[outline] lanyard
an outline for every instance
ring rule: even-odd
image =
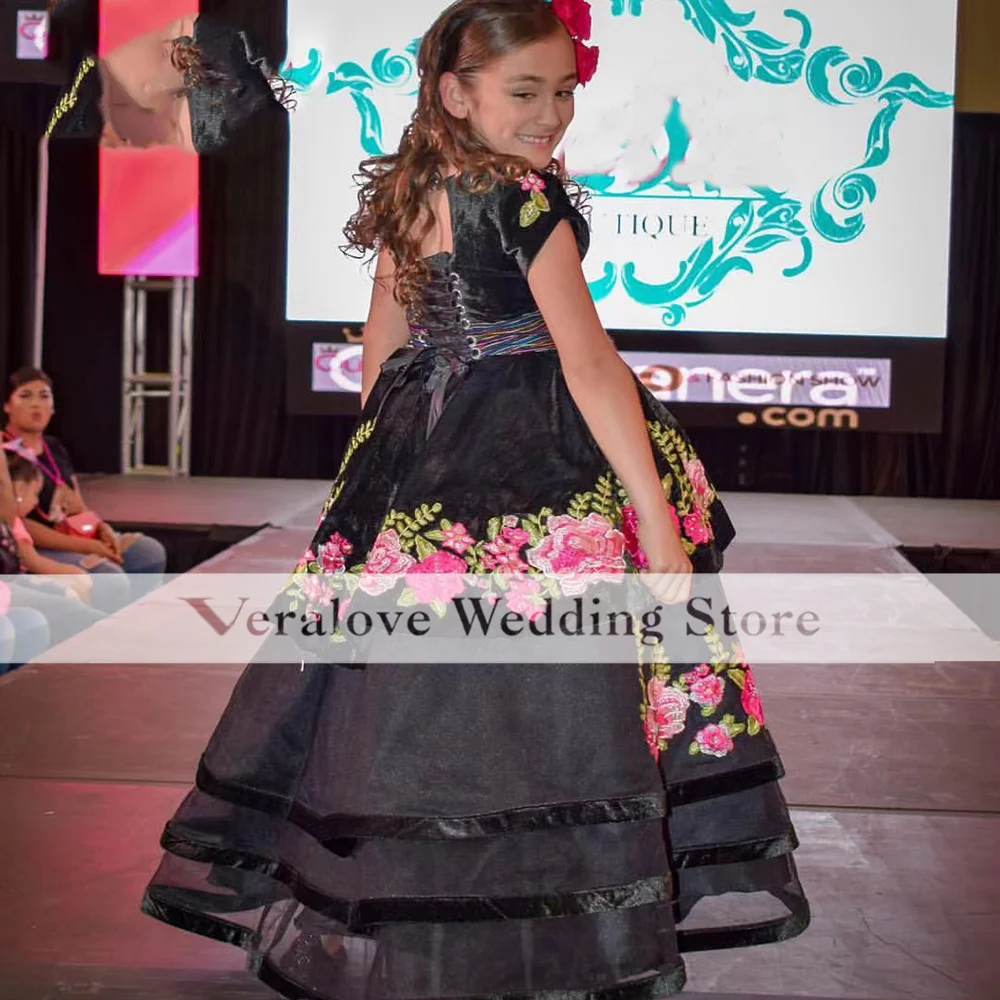
[[[63,486],[67,485],[51,452],[43,437],[43,446],[44,462],[42,455],[32,455],[33,459],[38,468],[54,482],[56,486]],[[2,436],[6,442],[16,440],[10,432],[5,429]]]
[[[42,461],[40,456],[38,456],[38,462],[39,466],[57,486],[65,486],[66,484],[46,442],[43,441],[43,449],[48,468]]]

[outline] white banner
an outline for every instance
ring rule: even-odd
[[[658,650],[674,663],[701,663],[719,641],[722,656],[744,655],[751,663],[925,663],[943,661],[1000,662],[1000,635],[994,612],[1000,605],[1000,575],[846,574],[730,574],[694,576],[687,600],[669,606],[654,597],[645,578],[621,574],[572,576],[435,574],[411,571],[398,576],[343,574],[265,575],[194,573],[172,578],[153,593],[48,650],[39,662],[153,663],[344,662],[580,663],[629,662]],[[9,578],[16,605],[31,606],[23,578]],[[34,578],[30,586],[65,592],[66,577]]]
[[[592,247],[584,267],[602,319],[608,329],[797,333],[941,338],[945,336],[950,212],[957,0],[593,0],[593,38],[602,53],[597,75],[577,98],[577,117],[563,144],[567,168],[591,192]],[[439,0],[381,0],[364,8],[328,0],[288,0],[289,61],[282,69],[298,90],[292,118],[287,316],[291,320],[362,322],[367,312],[370,278],[338,250],[344,223],[358,205],[352,178],[362,158],[393,151],[416,103],[416,44],[444,6]]]

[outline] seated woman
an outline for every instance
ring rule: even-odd
[[[112,527],[88,510],[67,451],[58,439],[45,433],[54,411],[52,382],[42,370],[28,367],[20,369],[11,376],[4,409],[7,415],[6,441],[19,440],[41,470],[43,478],[37,504],[23,520],[39,555],[102,576],[92,594],[92,604],[100,609],[112,612],[159,585],[166,566],[166,549],[155,539],[139,533],[118,535]],[[74,518],[83,524],[73,527]]]

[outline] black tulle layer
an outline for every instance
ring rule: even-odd
[[[797,844],[778,785],[781,763],[766,733],[741,743],[726,761],[678,756],[684,767],[654,762],[635,719],[636,682],[634,665],[376,665],[364,670],[318,665],[261,663],[246,670],[200,764],[196,784],[163,833],[165,856],[142,902],[145,912],[175,926],[243,947],[260,978],[286,996],[420,998],[491,996],[667,996],[684,983],[681,952],[777,941],[800,932],[809,918],[790,854]],[[733,894],[750,901],[694,925],[698,901]],[[553,717],[552,705],[571,691],[575,713]],[[339,960],[329,955],[321,940],[339,942]],[[532,746],[518,746],[511,737],[532,732]]]

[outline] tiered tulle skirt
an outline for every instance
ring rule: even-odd
[[[683,952],[777,942],[803,931],[810,914],[792,859],[796,838],[778,782],[783,772],[750,671],[738,648],[708,644],[701,664],[646,663],[640,676],[634,656],[619,663],[364,663],[313,651],[290,663],[257,662],[246,669],[201,761],[194,787],[163,832],[165,855],[142,900],[144,912],[181,928],[245,948],[253,972],[284,996],[343,1000],[438,1000],[463,997],[661,997],[684,986]],[[531,574],[587,552],[594,558],[621,559],[631,572],[640,563],[628,502],[566,393],[554,356],[484,360],[453,388],[432,435],[426,434],[426,397],[420,374],[372,394],[302,567],[304,573],[406,572],[428,565]],[[697,569],[716,570],[733,532],[687,437],[660,405],[643,392],[654,451]],[[481,405],[503,387],[503,403],[485,417]]]

